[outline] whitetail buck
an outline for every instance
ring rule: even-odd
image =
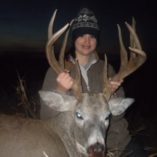
[[[49,108],[60,113],[55,117],[46,121],[27,119],[23,119],[14,117],[10,117],[2,115],[0,119],[0,157],[44,157],[46,153],[50,157],[104,157],[106,150],[105,139],[109,122],[109,118],[110,114],[119,115],[125,111],[134,100],[130,98],[111,98],[112,93],[109,88],[109,81],[107,75],[107,59],[104,69],[104,93],[94,93],[96,94],[81,93],[80,79],[80,75],[77,63],[75,64],[78,72],[73,88],[72,88],[75,94],[72,96],[55,92],[45,91],[40,91],[40,97]],[[111,79],[115,80],[119,80],[123,79],[132,73],[142,65],[146,59],[146,55],[142,49],[135,30],[134,23],[131,27],[127,22],[126,25],[130,33],[131,40],[129,49],[130,51],[130,58],[128,61],[127,53],[122,41],[120,26],[118,27],[121,57],[121,66],[119,72]],[[51,30],[53,25],[56,14],[55,12],[49,25],[49,39],[47,43],[46,51],[48,62],[57,73],[64,71],[64,62],[63,62],[65,46],[67,41],[68,31],[67,31],[61,52],[59,63],[56,61],[54,53],[54,44],[59,37],[69,28],[69,24],[66,25],[57,32],[53,34]]]

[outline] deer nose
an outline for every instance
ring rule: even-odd
[[[90,157],[105,157],[105,146],[99,143],[95,143],[97,144],[92,145],[89,147],[88,147],[87,151]]]

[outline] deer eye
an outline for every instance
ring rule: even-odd
[[[76,112],[76,117],[81,120],[83,120],[83,118],[81,114],[82,113]]]
[[[111,115],[107,115],[109,116],[105,117],[105,120],[110,120]]]

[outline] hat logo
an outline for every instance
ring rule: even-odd
[[[97,18],[96,20],[95,16],[81,15],[76,19],[74,20],[80,22],[82,21],[87,22],[88,21],[92,21],[96,23],[97,23]]]

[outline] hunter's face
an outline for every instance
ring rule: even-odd
[[[89,34],[85,34],[83,35],[78,37],[75,41],[75,47],[76,53],[78,53],[82,55],[88,56],[89,55],[94,51],[95,51],[97,45],[97,41],[95,37],[93,35]]]

